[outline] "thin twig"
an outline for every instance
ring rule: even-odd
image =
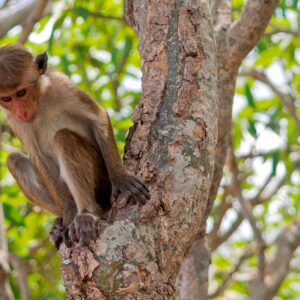
[[[27,267],[26,263],[22,258],[15,254],[10,254],[10,261],[14,268],[16,272],[17,276],[17,280],[18,284],[22,297],[23,300],[30,300],[32,299],[27,281],[28,274]]]
[[[93,18],[98,18],[106,20],[118,21],[123,23],[127,25],[129,24],[126,21],[124,16],[122,17],[118,17],[109,15],[105,15],[101,13],[97,12],[93,12],[88,10],[85,10],[88,16],[95,17]]]
[[[239,172],[237,164],[235,158],[233,149],[231,144],[229,148],[229,159],[232,176],[233,185],[235,188],[236,195],[242,208],[242,212],[248,221],[252,228],[257,245],[258,255],[258,276],[260,281],[264,283],[265,261],[265,256],[264,252],[266,247],[265,242],[262,236],[262,234],[257,225],[255,217],[252,210],[252,206],[249,202],[244,199],[241,189],[239,178]]]
[[[285,33],[291,35],[295,37],[300,37],[300,31],[290,29],[286,28],[282,28],[272,25],[271,26],[273,29],[271,31],[267,32],[264,34],[266,37],[271,36],[275,34],[281,33]]]
[[[209,298],[212,299],[217,297],[221,295],[226,289],[233,280],[233,276],[237,273],[245,260],[253,255],[253,251],[250,251],[246,250],[244,254],[241,255],[236,263],[227,274],[222,277],[226,277],[225,278],[221,284],[221,285],[216,288],[216,290],[209,294]]]
[[[124,17],[117,17],[108,15],[100,14],[102,13],[92,12],[88,11],[88,14],[93,17],[109,20],[113,20],[123,22],[127,23],[126,22]]]

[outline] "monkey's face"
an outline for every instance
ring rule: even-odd
[[[32,122],[34,119],[37,111],[38,105],[38,96],[36,84],[22,84],[15,89],[4,93],[0,91],[0,104],[7,110],[8,110],[11,115],[17,119],[23,122]]]

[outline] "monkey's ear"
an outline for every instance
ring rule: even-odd
[[[45,52],[40,54],[36,57],[35,62],[35,63],[37,67],[40,74],[41,75],[45,73],[47,69],[47,65],[48,57],[46,53],[47,52]]]

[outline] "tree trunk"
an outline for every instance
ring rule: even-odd
[[[63,244],[60,248],[62,277],[70,299],[173,299],[175,295],[175,281],[180,268],[192,244],[200,230],[205,212],[214,166],[215,149],[217,138],[217,103],[216,99],[217,85],[215,46],[212,22],[208,0],[183,1],[181,0],[149,1],[126,0],[126,19],[136,29],[140,39],[139,50],[141,56],[143,96],[134,114],[134,125],[130,130],[125,149],[125,162],[129,170],[136,174],[150,187],[152,200],[142,208],[136,206],[114,207],[110,220],[99,225],[100,232],[98,240],[85,248],[75,245],[68,250]]]
[[[204,300],[208,299],[208,270],[210,259],[210,254],[209,249],[206,244],[205,237],[206,236],[202,236],[195,241],[192,246],[188,256],[182,265],[182,267],[177,279],[176,286],[176,299],[189,300]]]

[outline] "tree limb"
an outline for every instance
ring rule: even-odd
[[[26,16],[30,14],[30,13],[34,8],[36,4],[36,0],[21,0],[10,6],[7,6],[0,10],[0,37],[3,37],[11,28],[24,22],[24,16]]]
[[[229,52],[228,60],[232,63],[235,68],[239,68],[242,61],[257,43],[263,34],[278,3],[278,0],[248,0],[246,4],[241,13],[240,18],[233,23],[230,27],[227,33],[227,37]]]
[[[20,37],[18,41],[18,43],[23,44],[26,42],[34,26],[39,20],[43,15],[48,3],[48,0],[37,0],[37,3],[32,12],[26,21],[22,26],[23,29]]]
[[[223,21],[225,26],[218,25],[217,32],[218,66],[218,97],[219,101],[218,130],[218,139],[216,153],[215,169],[210,191],[208,204],[205,216],[208,217],[212,208],[222,176],[222,172],[223,168],[229,141],[229,136],[231,131],[232,113],[232,104],[237,73],[241,63],[244,58],[248,53],[256,44],[262,35],[279,0],[248,0],[241,14],[240,19],[234,22],[228,28],[228,16]],[[228,11],[228,7],[225,11]]]
[[[8,248],[6,237],[6,232],[4,222],[3,204],[0,201],[0,290],[2,294],[3,299],[8,300],[14,300],[15,298],[13,294],[12,290],[9,284],[8,279],[7,277],[10,271],[9,263],[9,259]],[[0,192],[1,194],[1,189]]]
[[[278,289],[283,281],[287,275],[289,271],[289,264],[293,256],[294,251],[300,246],[300,219],[298,219],[286,228],[282,230],[277,239],[276,244],[277,249],[275,254],[267,269],[267,275],[266,281],[265,294],[263,300],[270,300],[275,296]]]

